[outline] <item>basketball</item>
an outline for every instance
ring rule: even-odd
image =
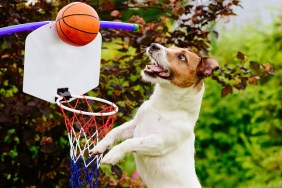
[[[100,24],[99,17],[96,11],[90,6],[84,3],[78,2],[74,2],[67,5],[60,10],[56,18],[56,29],[59,37],[65,42],[72,45],[77,46],[83,46],[89,43],[94,40],[98,33],[100,28]]]

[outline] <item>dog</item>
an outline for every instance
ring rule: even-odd
[[[110,131],[96,146],[91,152],[95,154],[104,152],[117,141],[124,141],[114,147],[102,158],[102,163],[111,164],[115,164],[122,160],[126,153],[133,152],[138,172],[142,179],[148,188],[199,188],[201,186],[196,174],[194,157],[195,153],[194,144],[195,140],[194,129],[199,113],[204,92],[204,78],[212,75],[214,71],[219,68],[218,62],[213,58],[209,57],[201,57],[190,50],[173,46],[168,48],[156,43],[152,43],[146,50],[146,53],[152,61],[141,73],[143,80],[156,84],[153,93],[148,100],[141,105],[133,119]]]

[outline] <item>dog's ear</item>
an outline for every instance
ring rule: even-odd
[[[198,64],[197,69],[197,73],[198,77],[202,78],[207,77],[212,75],[214,71],[218,70],[220,68],[217,60],[211,57],[203,57],[202,59],[201,57],[201,62]]]

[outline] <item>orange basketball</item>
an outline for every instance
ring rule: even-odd
[[[96,11],[90,6],[84,3],[78,2],[74,2],[67,5],[60,10],[57,16],[56,21],[56,26],[57,32],[60,38],[65,42],[72,45],[77,46],[82,46],[87,44],[94,40],[97,35],[99,31],[100,27],[99,17]]]

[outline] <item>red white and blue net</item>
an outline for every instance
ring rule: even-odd
[[[65,122],[68,137],[70,146],[71,172],[71,176],[70,183],[72,188],[85,187],[94,188],[98,187],[99,165],[104,154],[93,154],[90,152],[98,143],[112,128],[116,118],[116,114],[118,110],[117,106],[115,104],[103,99],[84,96],[75,96],[74,98],[68,99],[61,97],[56,101],[62,112]],[[77,109],[84,109],[82,110]]]

